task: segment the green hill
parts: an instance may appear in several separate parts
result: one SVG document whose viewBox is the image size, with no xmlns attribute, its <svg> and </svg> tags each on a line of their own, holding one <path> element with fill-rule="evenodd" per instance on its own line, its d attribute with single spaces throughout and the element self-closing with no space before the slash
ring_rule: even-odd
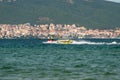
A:
<svg viewBox="0 0 120 80">
<path fill-rule="evenodd" d="M 26 23 L 28 22 L 32 24 L 40 24 L 49 23 L 64 24 L 73 24 L 73 23 L 85 26 L 88 28 L 103 28 L 101 29 L 107 28 L 111 28 L 120 27 L 120 4 L 118 3 L 109 2 L 102 0 L 15 0 L 17 1 L 11 0 L 11 2 L 10 2 L 3 0 L 5 1 L 0 2 L 0 24 L 15 24 Z"/>
</svg>

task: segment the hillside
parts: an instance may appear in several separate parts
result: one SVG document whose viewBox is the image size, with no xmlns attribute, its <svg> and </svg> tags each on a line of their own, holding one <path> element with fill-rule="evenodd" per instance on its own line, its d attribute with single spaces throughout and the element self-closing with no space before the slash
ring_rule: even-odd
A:
<svg viewBox="0 0 120 80">
<path fill-rule="evenodd" d="M 84 26 L 85 26 L 88 28 L 97 28 L 101 29 L 110 28 L 120 27 L 120 21 L 119 23 L 120 17 L 120 4 L 111 2 L 109 2 L 102 0 L 11 0 L 9 3 L 9 0 L 2 0 L 4 1 L 0 2 L 0 24 L 15 24 L 26 23 L 28 22 L 32 24 L 40 24 L 49 23 L 64 24 L 74 24 L 72 23 L 78 24 Z"/>
</svg>

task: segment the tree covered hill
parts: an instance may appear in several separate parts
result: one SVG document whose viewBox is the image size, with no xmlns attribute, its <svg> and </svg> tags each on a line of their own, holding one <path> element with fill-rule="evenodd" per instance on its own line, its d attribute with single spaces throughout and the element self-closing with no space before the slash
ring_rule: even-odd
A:
<svg viewBox="0 0 120 80">
<path fill-rule="evenodd" d="M 0 24 L 17 24 L 24 23 L 39 24 L 51 23 L 60 24 L 77 24 L 82 26 L 86 26 L 88 28 L 100 28 L 98 29 L 113 28 L 120 27 L 120 5 L 119 3 L 115 3 L 102 0 L 10 0 L 3 0 L 1 1 L 0 2 Z"/>
</svg>

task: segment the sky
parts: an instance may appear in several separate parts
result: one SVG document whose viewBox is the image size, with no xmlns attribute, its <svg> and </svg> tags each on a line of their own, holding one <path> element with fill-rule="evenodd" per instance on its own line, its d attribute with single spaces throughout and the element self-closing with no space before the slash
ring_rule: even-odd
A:
<svg viewBox="0 0 120 80">
<path fill-rule="evenodd" d="M 120 0 L 107 0 L 105 1 L 110 1 L 120 3 Z"/>
</svg>

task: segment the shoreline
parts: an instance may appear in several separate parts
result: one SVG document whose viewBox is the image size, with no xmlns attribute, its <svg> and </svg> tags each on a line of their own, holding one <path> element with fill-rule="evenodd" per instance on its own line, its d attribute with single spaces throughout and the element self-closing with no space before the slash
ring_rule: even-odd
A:
<svg viewBox="0 0 120 80">
<path fill-rule="evenodd" d="M 29 23 L 27 23 L 23 24 L 14 25 L 8 24 L 0 24 L 0 39 L 10 39 L 25 38 L 32 38 L 45 39 L 49 39 L 47 38 L 51 37 L 55 39 L 57 39 L 61 38 L 61 39 L 65 38 L 72 39 L 77 38 L 75 39 L 88 38 L 98 38 L 103 39 L 110 38 L 108 39 L 112 38 L 111 39 L 115 38 L 120 39 L 120 28 L 110 29 L 102 29 L 104 30 L 96 29 L 88 29 L 84 26 L 77 26 L 74 24 L 71 25 L 67 24 L 61 25 L 63 24 L 52 24 L 54 23 L 49 24 L 35 25 L 34 26 Z"/>
</svg>

